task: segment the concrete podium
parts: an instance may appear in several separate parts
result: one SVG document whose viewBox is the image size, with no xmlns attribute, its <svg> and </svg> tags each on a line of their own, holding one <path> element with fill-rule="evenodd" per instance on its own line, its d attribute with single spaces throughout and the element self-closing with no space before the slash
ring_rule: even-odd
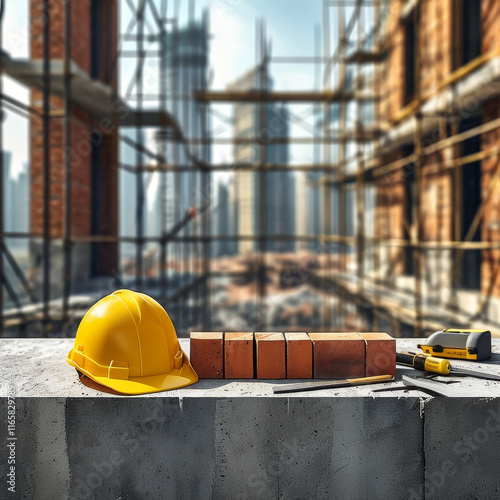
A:
<svg viewBox="0 0 500 500">
<path fill-rule="evenodd" d="M 97 391 L 83 385 L 65 359 L 74 339 L 0 339 L 0 391 L 3 416 L 2 477 L 7 477 L 14 447 L 16 498 L 85 499 L 196 499 L 200 498 L 243 499 L 312 499 L 331 498 L 342 499 L 499 498 L 500 486 L 498 463 L 500 444 L 500 382 L 463 378 L 451 386 L 457 397 L 433 397 L 421 391 L 371 392 L 382 385 L 274 395 L 271 386 L 292 381 L 232 380 L 204 380 L 184 389 L 140 396 L 120 396 Z M 500 354 L 485 363 L 454 362 L 458 366 L 471 367 L 500 375 Z M 8 408 L 15 405 L 14 439 L 8 440 Z M 398 350 L 415 349 L 418 339 L 397 339 Z M 2 481 L 0 498 L 9 498 L 8 483 Z M 413 369 L 397 367 L 397 379 Z M 180 339 L 184 351 L 189 352 L 189 339 Z M 500 353 L 500 341 L 494 340 L 494 353 Z"/>
</svg>

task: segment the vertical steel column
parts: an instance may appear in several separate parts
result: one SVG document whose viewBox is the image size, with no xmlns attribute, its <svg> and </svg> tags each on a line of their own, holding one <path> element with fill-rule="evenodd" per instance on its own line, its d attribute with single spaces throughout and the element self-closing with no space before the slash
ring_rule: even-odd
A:
<svg viewBox="0 0 500 500">
<path fill-rule="evenodd" d="M 115 52 L 110 62 L 108 76 L 108 81 L 111 88 L 112 96 L 110 114 L 112 125 L 112 138 L 113 150 L 116 151 L 117 168 L 115 178 L 117 184 L 115 188 L 117 195 L 115 199 L 114 215 L 116 222 L 116 231 L 115 235 L 117 239 L 115 241 L 116 268 L 111 271 L 114 276 L 114 281 L 121 285 L 120 244 L 119 236 L 121 236 L 120 231 L 120 223 L 119 196 L 123 195 L 119 192 L 120 178 L 119 164 L 120 158 L 119 148 L 120 146 L 119 123 L 118 110 L 116 104 L 118 101 L 118 63 L 120 51 L 119 43 L 120 37 L 120 30 L 118 24 L 120 17 L 120 3 L 116 2 L 113 9 L 111 9 L 110 22 L 111 27 L 113 17 L 116 21 L 117 25 L 115 26 L 116 32 L 112 31 L 110 36 L 116 35 L 116 41 Z"/>
<path fill-rule="evenodd" d="M 463 186 L 463 168 L 461 164 L 457 162 L 452 171 L 452 211 L 453 215 L 452 226 L 452 240 L 458 242 L 462 240 Z M 453 308 L 458 310 L 458 291 L 459 281 L 460 263 L 463 252 L 458 247 L 452 250 L 452 268 L 449 276 L 451 293 L 449 305 Z M 450 104 L 451 131 L 451 136 L 455 136 L 459 133 L 460 121 L 459 111 L 458 107 L 455 103 L 456 95 L 456 83 L 452 83 L 451 88 L 452 100 Z M 452 62 L 454 68 L 459 68 L 461 61 L 461 53 L 464 48 L 459 36 L 454 35 L 452 42 Z M 463 26 L 464 21 L 461 6 L 461 2 L 456 1 L 456 8 L 452 12 L 452 20 L 455 26 Z M 451 146 L 452 154 L 454 161 L 460 157 L 462 148 L 461 143 L 456 143 Z"/>
<path fill-rule="evenodd" d="M 462 166 L 458 162 L 452 170 L 452 209 L 453 207 L 452 235 L 451 239 L 458 242 L 462 240 L 462 206 L 463 202 L 462 191 L 463 187 L 462 178 Z M 461 248 L 452 249 L 453 261 L 449 278 L 451 291 L 450 298 L 450 306 L 458 310 L 458 298 L 457 291 L 459 282 L 458 277 L 461 255 Z M 460 118 L 453 104 L 450 104 L 451 120 L 451 135 L 454 136 L 459 133 L 459 126 Z M 451 146 L 452 152 L 452 157 L 454 160 L 460 157 L 460 142 Z"/>
<path fill-rule="evenodd" d="M 364 198 L 365 194 L 364 175 L 364 144 L 361 139 L 361 135 L 363 132 L 363 117 L 362 110 L 363 102 L 358 98 L 363 89 L 362 84 L 361 64 L 360 57 L 356 57 L 356 75 L 357 79 L 355 87 L 356 97 L 355 101 L 356 107 L 356 122 L 355 129 L 358 136 L 357 141 L 357 145 L 356 200 L 357 224 L 356 238 L 357 272 L 357 302 L 356 317 L 361 318 L 361 306 L 363 302 L 362 298 L 364 287 L 364 276 L 365 240 L 364 215 L 365 207 Z M 363 6 L 361 6 L 358 20 L 357 43 L 357 47 L 356 51 L 361 55 L 363 49 L 362 43 L 364 16 Z M 357 328 L 367 328 L 358 318 L 357 323 Z"/>
<path fill-rule="evenodd" d="M 423 181 L 422 176 L 422 164 L 423 160 L 422 139 L 422 124 L 423 118 L 420 109 L 416 115 L 415 148 L 415 175 L 417 182 L 417 194 L 415 206 L 415 218 L 417 226 L 416 236 L 412 244 L 414 249 L 415 269 L 415 314 L 414 337 L 422 337 L 422 279 L 424 272 L 424 265 L 423 250 L 421 246 L 423 228 L 422 211 L 421 206 L 423 193 L 422 188 Z"/>
<path fill-rule="evenodd" d="M 347 104 L 345 100 L 341 99 L 339 105 L 340 109 L 339 124 L 339 128 L 341 135 L 339 142 L 339 174 L 338 197 L 338 216 L 339 252 L 338 257 L 339 269 L 339 273 L 343 278 L 346 273 L 346 253 L 347 247 L 345 242 L 346 230 L 346 192 L 345 177 L 346 155 L 346 140 L 345 133 L 347 122 Z M 339 85 L 344 88 L 346 84 L 346 74 L 345 51 L 347 42 L 345 24 L 345 11 L 343 3 L 338 5 L 339 52 Z M 345 326 L 346 318 L 346 297 L 345 288 L 339 289 L 339 311 L 338 315 L 342 326 Z"/>
<path fill-rule="evenodd" d="M 168 205 L 167 198 L 167 172 L 159 171 L 160 179 L 161 212 L 160 216 L 161 224 L 160 231 L 159 272 L 159 277 L 160 299 L 165 301 L 167 284 L 166 271 L 166 228 L 168 223 L 167 216 Z M 168 48 L 167 39 L 167 32 L 165 29 L 165 24 L 167 16 L 167 0 L 161 0 L 161 6 L 160 45 L 159 69 L 160 113 L 167 112 L 167 52 Z M 164 158 L 165 165 L 167 162 L 167 127 L 160 128 L 159 147 L 159 155 Z"/>
<path fill-rule="evenodd" d="M 374 318 L 375 320 L 374 329 L 382 329 L 380 318 L 381 318 L 381 309 L 380 305 L 381 297 L 381 286 L 385 281 L 382 274 L 382 247 L 380 242 L 375 240 L 373 251 L 374 273 L 374 284 L 375 310 Z M 377 238 L 384 238 L 382 222 L 386 214 L 386 200 L 385 193 L 381 193 L 384 195 L 383 206 L 380 202 L 380 191 L 381 185 L 384 181 L 380 181 L 381 177 L 374 180 L 375 194 L 375 199 L 374 203 L 375 207 L 374 217 L 375 221 L 374 236 Z M 389 64 L 386 60 L 378 69 L 376 73 L 376 95 L 379 99 L 375 107 L 375 122 L 380 124 L 382 113 L 381 107 L 387 96 L 383 90 L 384 82 L 388 82 L 388 76 Z M 377 30 L 378 44 L 380 52 L 382 52 L 383 41 L 380 32 L 382 28 L 380 23 Z M 383 9 L 390 9 L 390 0 L 384 0 Z M 381 24 L 383 14 L 380 12 L 380 22 Z M 381 218 L 376 216 L 381 211 Z M 380 147 L 380 141 L 376 144 Z M 386 33 L 386 37 L 390 34 Z"/>
<path fill-rule="evenodd" d="M 373 222 L 374 226 L 372 232 L 373 237 L 374 237 L 371 250 L 373 265 L 373 277 L 372 281 L 375 285 L 374 289 L 373 324 L 370 328 L 376 331 L 380 329 L 380 320 L 377 312 L 380 299 L 379 288 L 376 286 L 380 271 L 380 264 L 379 245 L 375 242 L 378 235 L 376 229 L 378 193 L 376 180 L 373 184 L 374 192 L 373 215 Z M 373 96 L 379 99 L 374 102 L 374 124 L 380 124 L 381 116 L 382 90 L 383 73 L 386 66 L 381 59 L 379 64 L 375 66 L 373 85 Z M 375 2 L 376 10 L 375 21 L 380 23 L 375 31 L 374 48 L 378 54 L 382 54 L 382 44 L 381 27 L 383 12 L 379 2 Z M 380 142 L 377 138 L 374 143 L 375 151 L 379 150 Z"/>
<path fill-rule="evenodd" d="M 321 77 L 322 66 L 320 61 L 322 56 L 321 41 L 321 34 L 328 30 L 325 26 L 325 5 L 323 2 L 323 25 L 316 25 L 314 36 L 314 53 L 315 69 L 314 90 L 319 92 L 323 85 Z M 323 108 L 322 103 L 316 102 L 312 105 L 313 111 L 314 122 L 313 137 L 313 163 L 321 163 L 321 146 L 319 140 L 320 135 L 319 118 Z M 308 202 L 306 210 L 311 210 L 314 214 L 314 208 L 316 196 L 315 187 L 309 187 L 308 196 Z M 317 240 L 317 244 L 325 238 L 321 238 L 321 230 L 318 223 L 318 229 L 313 231 L 309 227 L 309 231 Z M 317 181 L 317 173 L 313 170 L 311 174 L 305 173 L 310 181 Z M 318 315 L 318 324 L 313 325 L 317 328 L 323 326 L 324 315 Z M 327 289 L 327 284 L 326 279 L 322 279 L 322 288 Z M 320 252 L 321 244 L 314 251 Z M 324 303 L 328 299 L 324 296 Z M 321 298 L 322 293 L 317 295 Z M 307 250 L 311 249 L 308 245 Z M 312 182 L 307 183 L 312 185 Z"/>
<path fill-rule="evenodd" d="M 43 0 L 43 277 L 43 319 L 42 323 L 43 335 L 46 336 L 49 323 L 49 307 L 51 282 L 50 277 L 50 172 L 50 83 L 51 78 L 50 71 L 50 11 L 49 0 Z"/>
<path fill-rule="evenodd" d="M 63 243 L 64 247 L 63 278 L 64 282 L 63 287 L 62 318 L 63 325 L 68 321 L 68 307 L 69 295 L 71 292 L 71 228 L 72 192 L 71 175 L 72 171 L 71 160 L 71 121 L 70 117 L 71 109 L 71 10 L 71 0 L 66 0 L 64 10 L 65 28 L 64 26 L 65 42 L 64 65 L 64 97 L 65 149 L 65 207 L 64 230 L 64 239 Z"/>
<path fill-rule="evenodd" d="M 180 56 L 179 43 L 179 28 L 180 6 L 180 0 L 175 0 L 173 32 L 172 37 L 171 63 L 172 83 L 172 91 L 173 113 L 176 118 L 180 117 L 181 110 L 181 106 L 179 106 L 178 95 L 183 90 L 183 82 L 178 83 L 181 79 L 180 74 L 182 67 L 179 63 Z M 180 202 L 182 201 L 181 190 L 181 172 L 176 171 L 174 175 L 174 222 L 179 221 L 183 215 L 181 212 Z M 172 241 L 172 250 L 171 254 L 174 265 L 174 269 L 178 271 L 180 276 L 182 275 L 180 265 L 181 259 L 182 243 L 175 238 Z M 175 167 L 180 164 L 180 148 L 178 142 L 173 142 L 173 161 Z M 181 299 L 181 304 L 176 303 L 175 311 L 178 325 L 181 326 L 183 315 L 182 306 L 183 302 Z M 178 119 L 181 127 L 185 130 L 183 121 Z M 179 279 L 179 288 L 182 288 L 183 282 Z"/>
<path fill-rule="evenodd" d="M 332 223 L 332 214 L 331 197 L 332 187 L 329 183 L 325 182 L 322 187 L 323 195 L 323 235 L 320 239 L 323 248 L 326 248 L 325 263 L 326 267 L 324 275 L 325 277 L 323 285 L 325 289 L 332 286 L 332 295 L 334 290 L 331 280 L 333 271 L 332 266 L 331 246 L 327 241 L 326 236 L 332 234 L 333 230 Z M 328 5 L 324 3 L 323 8 L 323 21 L 324 25 L 323 38 L 323 53 L 325 57 L 329 57 L 331 51 L 330 36 L 330 9 Z M 323 127 L 325 138 L 330 138 L 332 135 L 332 109 L 333 101 L 327 100 L 324 105 L 324 123 Z M 328 320 L 332 326 L 335 319 L 333 312 L 333 308 L 330 308 L 330 298 L 325 294 L 324 306 L 328 313 L 321 316 L 325 319 L 326 325 L 321 325 L 328 327 Z M 326 139 L 323 145 L 323 161 L 328 164 L 332 164 L 332 144 Z M 332 71 L 328 70 L 324 80 L 325 90 L 332 91 Z M 335 216 L 339 222 L 340 215 L 339 212 L 336 212 Z M 318 187 L 318 190 L 322 188 Z"/>
<path fill-rule="evenodd" d="M 193 110 L 194 104 L 190 102 L 191 96 L 186 93 L 187 88 L 191 92 L 196 80 L 195 75 L 195 67 L 193 63 L 193 53 L 196 49 L 196 40 L 194 22 L 194 0 L 188 0 L 187 46 L 187 58 L 182 63 L 185 67 L 183 73 L 185 79 L 182 92 L 183 124 L 184 131 L 188 134 L 192 133 L 195 137 L 197 128 L 195 123 L 192 123 L 191 114 Z M 190 280 L 194 274 L 192 268 L 195 244 L 189 241 L 189 237 L 194 234 L 194 226 L 195 218 L 191 223 L 185 226 L 184 232 L 188 239 L 183 244 L 183 260 L 184 276 L 183 283 L 189 286 Z M 184 322 L 184 328 L 192 323 L 194 308 L 188 306 L 190 295 L 195 295 L 195 290 L 190 286 L 184 300 L 180 301 L 182 310 L 181 316 Z M 196 204 L 197 190 L 197 173 L 193 166 L 191 172 L 184 174 L 188 176 L 187 186 L 191 191 L 188 195 L 188 201 L 190 207 Z M 185 152 L 183 153 L 184 161 L 187 160 Z"/>
<path fill-rule="evenodd" d="M 212 238 L 208 239 L 211 232 L 211 221 L 210 210 L 205 210 L 202 216 L 203 218 L 202 235 L 203 239 L 202 246 L 202 272 L 204 276 L 202 291 L 203 310 L 202 311 L 201 323 L 206 330 L 211 330 L 211 297 L 210 288 L 211 248 L 211 244 Z M 202 103 L 202 137 L 210 140 L 210 130 L 208 122 L 208 109 L 209 103 Z M 204 196 L 213 196 L 211 173 L 207 171 L 202 171 L 202 184 L 204 187 Z M 208 34 L 209 26 L 207 14 L 206 12 L 203 19 L 203 41 L 204 47 L 208 49 Z M 209 144 L 204 144 L 202 159 L 207 162 L 211 162 Z M 203 89 L 207 89 L 207 77 L 206 72 L 202 76 L 202 85 Z"/>
<path fill-rule="evenodd" d="M 136 286 L 141 289 L 143 274 L 143 256 L 144 234 L 144 185 L 142 165 L 143 159 L 142 148 L 144 140 L 141 119 L 139 118 L 136 124 L 136 141 L 138 145 L 136 149 L 136 160 L 137 172 L 134 174 L 137 176 L 136 183 L 136 239 L 137 243 L 136 252 Z M 145 0 L 140 0 L 137 11 L 137 64 L 136 83 L 137 105 L 137 110 L 139 117 L 142 111 L 143 91 L 144 33 Z"/>
<path fill-rule="evenodd" d="M 184 130 L 184 123 L 178 118 L 180 114 L 179 108 L 178 93 L 183 86 L 178 83 L 179 75 L 179 30 L 180 0 L 175 0 L 172 31 L 172 45 L 170 53 L 170 72 L 172 76 L 172 111 L 181 126 Z M 181 188 L 181 178 L 182 173 L 176 170 L 174 174 L 174 195 L 173 206 L 174 222 L 181 220 L 181 214 L 180 203 L 182 199 L 180 194 Z M 181 243 L 177 241 L 174 236 L 172 240 L 172 244 L 170 253 L 174 267 L 173 270 L 179 271 L 179 264 L 181 256 Z M 178 165 L 180 161 L 180 150 L 178 142 L 172 142 L 173 154 L 173 161 L 174 165 Z M 181 320 L 181 316 L 178 303 L 174 303 L 171 307 L 175 307 L 176 319 L 180 326 Z M 179 289 L 182 285 L 179 279 Z"/>
<path fill-rule="evenodd" d="M 4 241 L 4 189 L 3 148 L 3 119 L 0 123 L 0 238 Z M 3 283 L 4 271 L 4 261 L 3 256 L 0 252 L 0 336 L 4 334 L 4 287 Z M 3 52 L 2 42 L 3 32 L 3 21 L 5 4 L 5 0 L 0 0 L 0 53 Z M 0 72 L 0 95 L 3 95 L 3 67 Z M 3 99 L 0 99 L 0 118 L 3 118 Z"/>
<path fill-rule="evenodd" d="M 445 140 L 447 137 L 447 121 L 446 114 L 444 113 L 439 116 L 439 141 Z M 447 251 L 449 260 L 451 256 L 450 254 L 450 250 L 442 248 L 442 249 L 437 250 L 437 252 L 441 261 L 443 260 L 443 256 Z M 453 176 L 453 172 L 457 167 L 456 165 L 449 174 L 450 182 L 452 182 Z M 439 279 L 439 283 L 438 288 L 440 292 L 441 290 L 442 279 L 440 275 Z M 452 240 L 453 238 L 453 233 L 445 239 Z M 440 295 L 439 300 L 441 304 L 441 297 Z M 444 151 L 447 152 L 446 148 Z M 451 289 L 451 283 L 450 286 Z"/>
<path fill-rule="evenodd" d="M 264 21 L 261 21 L 257 26 L 257 30 L 256 39 L 258 59 L 257 61 L 259 70 L 261 99 L 259 101 L 259 127 L 257 139 L 257 143 L 259 146 L 259 213 L 258 262 L 258 288 L 260 313 L 257 317 L 258 328 L 265 331 L 266 325 L 266 317 L 267 311 L 265 302 L 266 300 L 266 272 L 265 268 L 266 246 L 267 224 L 266 210 L 267 200 L 267 176 L 265 170 L 265 164 L 267 157 L 267 152 L 266 141 L 262 141 L 261 137 L 263 132 L 266 127 L 267 115 L 267 102 L 264 98 L 267 91 L 267 64 L 266 35 Z"/>
<path fill-rule="evenodd" d="M 421 110 L 421 84 L 420 80 L 421 64 L 420 46 L 415 47 L 415 63 L 416 67 L 415 76 L 416 80 L 415 85 L 416 93 L 418 101 L 418 110 L 416 114 L 415 142 L 414 146 L 415 156 L 415 177 L 417 181 L 417 194 L 414 198 L 416 202 L 415 205 L 415 220 L 417 225 L 416 238 L 413 243 L 414 247 L 415 265 L 415 314 L 414 337 L 422 337 L 422 327 L 423 312 L 422 307 L 422 279 L 425 272 L 425 259 L 421 245 L 423 233 L 423 226 L 422 213 L 423 191 L 422 187 L 423 183 L 422 169 L 423 159 L 423 150 L 422 146 L 423 138 L 423 131 L 422 127 L 423 117 Z M 414 17 L 415 29 L 420 29 L 419 18 L 419 10 L 417 5 L 413 13 Z"/>
<path fill-rule="evenodd" d="M 200 280 L 201 258 L 200 247 L 201 249 L 200 239 L 202 219 L 204 217 L 200 214 L 193 219 L 190 225 L 191 235 L 193 239 L 191 244 L 190 259 L 190 273 L 193 281 L 197 283 L 192 292 L 195 306 L 189 308 L 190 315 L 188 324 L 190 329 L 201 322 L 199 322 L 201 311 L 199 305 L 200 305 L 202 284 Z M 194 30 L 192 50 L 190 54 L 190 64 L 192 73 L 193 89 L 199 89 L 201 81 L 201 65 L 198 64 L 198 58 L 200 57 L 202 44 L 202 24 L 200 24 L 200 30 Z M 203 138 L 201 145 L 195 145 L 194 154 L 197 158 L 202 157 L 203 151 L 205 146 L 204 142 L 205 138 L 202 134 L 202 109 L 203 105 L 193 100 L 191 106 L 193 115 L 192 119 L 193 136 Z M 205 197 L 207 194 L 204 189 L 203 177 L 197 165 L 193 166 L 195 178 L 196 194 L 192 203 L 200 207 L 205 201 Z M 190 24 L 194 24 L 194 14 L 195 2 L 193 1 L 190 10 Z"/>
</svg>

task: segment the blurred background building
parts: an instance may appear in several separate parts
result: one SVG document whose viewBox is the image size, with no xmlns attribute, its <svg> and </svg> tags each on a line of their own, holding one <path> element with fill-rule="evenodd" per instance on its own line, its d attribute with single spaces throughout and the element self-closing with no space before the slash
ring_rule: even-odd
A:
<svg viewBox="0 0 500 500">
<path fill-rule="evenodd" d="M 265 226 L 263 237 L 282 234 L 292 236 L 294 232 L 296 198 L 293 172 L 287 170 L 266 172 L 262 175 L 257 171 L 238 171 L 237 165 L 252 165 L 263 164 L 288 166 L 289 160 L 288 149 L 289 119 L 285 105 L 267 103 L 264 107 L 252 103 L 236 103 L 233 110 L 234 130 L 234 138 L 238 140 L 234 149 L 234 158 L 236 169 L 233 177 L 237 234 L 247 238 L 238 242 L 238 252 L 243 254 L 259 251 L 259 244 L 265 244 L 266 251 L 294 251 L 294 241 L 259 239 L 261 221 L 259 208 L 262 196 L 264 207 L 263 213 Z M 228 87 L 228 91 L 272 91 L 272 78 L 265 73 L 265 65 L 249 71 Z"/>
<path fill-rule="evenodd" d="M 3 336 L 48 336 L 73 335 L 84 312 L 99 298 L 122 286 L 149 292 L 167 309 L 181 336 L 192 330 L 385 330 L 395 336 L 422 336 L 442 327 L 489 328 L 495 334 L 500 324 L 500 184 L 500 4 L 494 0 L 314 0 L 239 1 L 91 0 L 57 2 L 24 0 L 2 3 L 1 63 L 0 248 L 0 329 Z"/>
</svg>

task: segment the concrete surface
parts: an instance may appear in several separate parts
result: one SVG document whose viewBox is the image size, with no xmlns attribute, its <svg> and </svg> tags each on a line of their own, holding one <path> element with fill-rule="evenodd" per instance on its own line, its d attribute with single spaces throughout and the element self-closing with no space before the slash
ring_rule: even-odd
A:
<svg viewBox="0 0 500 500">
<path fill-rule="evenodd" d="M 143 396 L 126 397 L 99 392 L 80 384 L 75 370 L 64 359 L 73 344 L 73 339 L 0 339 L 0 402 L 2 414 L 7 416 L 8 392 L 15 396 L 16 417 L 15 436 L 16 495 L 8 492 L 5 479 L 0 487 L 0 498 L 190 499 L 201 498 L 241 499 L 265 498 L 336 499 L 498 498 L 500 478 L 496 464 L 500 442 L 500 383 L 468 378 L 450 386 L 456 391 L 457 398 L 432 397 L 418 390 L 373 393 L 370 386 L 304 393 L 273 395 L 272 386 L 290 381 L 267 381 L 203 380 L 188 388 Z M 475 363 L 472 367 L 500 374 L 500 354 L 496 354 L 488 363 Z M 0 454 L 2 478 L 6 478 L 9 449 L 4 445 Z M 417 340 L 397 339 L 398 350 L 413 348 Z M 184 349 L 188 352 L 189 340 L 180 339 Z M 494 340 L 494 352 L 500 353 L 500 343 Z M 398 378 L 408 369 L 398 369 Z M 454 363 L 463 367 L 473 363 Z"/>
</svg>

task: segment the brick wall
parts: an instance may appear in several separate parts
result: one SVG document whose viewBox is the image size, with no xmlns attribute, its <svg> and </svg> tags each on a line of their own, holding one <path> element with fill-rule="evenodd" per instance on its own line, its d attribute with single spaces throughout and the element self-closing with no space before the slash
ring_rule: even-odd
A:
<svg viewBox="0 0 500 500">
<path fill-rule="evenodd" d="M 455 0 L 420 0 L 420 12 L 419 51 L 421 70 L 418 79 L 421 91 L 424 95 L 436 91 L 441 83 L 453 70 L 453 54 L 458 27 L 454 21 Z M 453 239 L 454 195 L 453 190 L 452 169 L 443 169 L 444 163 L 454 157 L 451 147 L 425 157 L 422 166 L 422 189 L 420 193 L 420 203 L 423 214 L 423 240 L 428 241 L 445 241 Z M 385 83 L 380 115 L 391 121 L 405 105 L 404 95 L 405 77 L 405 35 L 404 24 L 400 18 L 404 1 L 393 0 L 387 27 L 387 59 L 383 71 Z M 379 236 L 389 238 L 401 237 L 400 230 L 403 226 L 404 190 L 394 174 L 389 183 L 384 178 L 378 182 L 377 215 L 378 221 L 376 231 Z M 482 0 L 482 53 L 487 53 L 500 47 L 500 2 L 493 0 Z M 495 185 L 486 203 L 481 227 L 483 241 L 500 241 L 500 186 Z M 500 278 L 491 278 L 496 274 L 500 275 L 500 250 L 482 251 L 481 280 L 481 291 L 500 297 Z M 499 167 L 499 155 L 482 160 L 482 195 L 485 200 L 491 187 L 491 179 Z M 486 103 L 478 103 L 483 123 L 496 119 L 500 114 L 500 98 Z M 481 150 L 500 147 L 500 130 L 495 130 L 482 135 Z M 385 256 L 389 259 L 396 257 L 396 268 L 398 273 L 400 260 L 395 250 Z M 386 157 L 385 161 L 391 161 L 397 158 L 402 152 L 394 151 Z M 483 97 L 489 93 L 482 92 Z M 429 144 L 429 139 L 423 142 Z"/>
<path fill-rule="evenodd" d="M 53 0 L 49 2 L 50 10 L 49 20 L 50 40 L 50 54 L 52 58 L 59 59 L 64 57 L 64 0 Z M 43 32 L 46 16 L 43 12 L 43 2 L 40 0 L 31 0 L 30 5 L 30 11 L 31 23 L 30 21 L 31 37 L 30 41 L 31 57 L 34 59 L 40 59 L 43 55 Z"/>
<path fill-rule="evenodd" d="M 482 226 L 482 239 L 486 241 L 500 241 L 500 188 L 497 175 L 497 182 L 492 185 L 492 179 L 499 168 L 499 156 L 495 155 L 485 159 L 482 162 L 482 190 L 485 207 Z M 496 296 L 500 296 L 500 250 L 489 250 L 481 252 L 483 255 L 481 268 L 482 276 L 481 288 L 484 294 L 490 292 Z M 500 145 L 500 130 L 496 129 L 482 135 L 481 144 L 483 150 L 488 150 L 492 148 L 498 148 Z M 496 99 L 486 103 L 483 107 L 483 122 L 487 122 L 500 116 L 500 99 Z M 497 275 L 493 282 L 494 274 Z"/>
<path fill-rule="evenodd" d="M 399 19 L 403 4 L 403 0 L 392 0 L 391 5 L 390 14 L 388 19 L 387 32 L 387 61 L 383 69 L 382 82 L 383 87 L 380 116 L 388 120 L 392 119 L 403 105 L 404 95 L 404 31 Z"/>
<path fill-rule="evenodd" d="M 452 71 L 452 12 L 451 5 L 454 0 L 421 0 L 420 5 L 419 40 L 419 56 L 421 68 L 418 80 L 421 92 L 425 93 L 435 91 L 440 82 Z M 394 119 L 399 111 L 405 106 L 405 82 L 406 78 L 405 69 L 405 46 L 406 42 L 405 24 L 401 17 L 402 10 L 405 2 L 401 0 L 392 0 L 387 27 L 387 62 L 384 71 L 384 79 L 387 83 L 381 105 L 382 116 L 390 120 Z"/>
<path fill-rule="evenodd" d="M 486 203 L 484 213 L 482 227 L 482 241 L 500 241 L 500 187 L 497 182 L 492 189 L 491 182 L 492 178 L 499 169 L 499 155 L 488 157 L 482 161 L 482 193 Z M 500 48 L 500 3 L 495 0 L 482 0 L 482 27 L 483 31 L 482 46 L 483 54 Z M 483 293 L 490 293 L 494 296 L 500 296 L 500 251 L 496 250 L 482 251 L 481 280 L 481 289 Z M 500 117 L 500 99 L 495 99 L 483 104 L 483 122 L 487 122 Z M 497 129 L 482 135 L 481 146 L 483 150 L 500 147 L 500 130 Z M 486 199 L 491 188 L 490 196 Z"/>
<path fill-rule="evenodd" d="M 375 236 L 388 239 L 402 239 L 404 236 L 403 215 L 404 217 L 404 171 L 396 171 L 378 178 L 376 184 L 377 191 L 376 208 Z M 401 273 L 403 269 L 403 248 L 396 246 L 381 246 L 380 253 L 382 275 L 388 277 L 394 273 Z M 402 151 L 398 150 L 384 158 L 384 162 L 388 163 L 397 159 L 403 156 Z"/>
<path fill-rule="evenodd" d="M 70 113 L 71 145 L 71 235 L 79 237 L 91 235 L 92 193 L 92 148 L 90 131 L 99 129 L 99 120 L 87 114 L 84 110 L 72 105 Z M 55 116 L 50 118 L 50 235 L 52 239 L 62 238 L 64 233 L 65 205 L 65 185 L 67 173 L 65 166 L 65 118 Z M 104 135 L 100 149 L 99 188 L 99 235 L 117 235 L 117 141 L 115 132 Z M 40 117 L 32 116 L 30 123 L 31 140 L 30 147 L 31 169 L 31 231 L 40 236 L 43 232 L 43 123 Z M 71 1 L 71 57 L 73 62 L 88 73 L 91 69 L 90 42 L 91 38 L 90 13 L 90 0 Z M 101 37 L 102 52 L 107 58 L 101 62 L 101 73 L 98 77 L 103 81 L 110 80 L 116 91 L 116 75 L 109 71 L 116 53 L 116 0 L 106 0 L 98 3 L 102 13 L 101 26 L 103 30 Z M 64 0 L 55 0 L 51 2 L 50 25 L 50 59 L 60 60 L 64 58 Z M 43 31 L 42 2 L 31 0 L 31 7 L 31 58 L 38 59 L 43 58 Z M 117 244 L 101 244 L 99 251 L 102 256 L 100 272 L 105 273 L 117 267 Z M 43 104 L 43 93 L 34 88 L 31 92 L 31 105 L 41 111 Z M 64 109 L 64 99 L 51 96 L 51 112 L 61 114 Z"/>
<path fill-rule="evenodd" d="M 452 70 L 452 6 L 453 0 L 422 0 L 420 10 L 419 37 L 420 43 L 419 47 L 420 51 L 419 53 L 421 69 L 419 81 L 420 89 L 421 93 L 425 94 L 437 90 L 438 86 Z"/>
<path fill-rule="evenodd" d="M 91 35 L 90 12 L 91 0 L 80 0 L 71 2 L 71 56 L 73 61 L 82 69 L 88 73 L 90 72 L 90 45 Z M 108 3 L 107 1 L 102 3 Z"/>
<path fill-rule="evenodd" d="M 452 158 L 451 150 L 447 149 L 429 155 L 424 158 L 422 166 L 422 191 L 420 195 L 421 210 L 423 226 L 422 237 L 424 241 L 450 241 L 452 238 L 452 225 L 453 221 L 452 174 L 451 170 L 443 170 L 441 167 L 446 160 Z"/>
<path fill-rule="evenodd" d="M 63 228 L 63 187 L 65 179 L 64 164 L 64 123 L 59 119 L 51 119 L 49 126 L 49 161 L 53 166 L 50 171 L 50 233 L 52 237 L 61 237 Z M 43 159 L 44 155 L 43 132 L 43 125 L 42 120 L 39 116 L 31 115 L 30 124 L 31 149 L 30 147 L 31 171 L 31 231 L 40 236 L 43 232 Z M 32 90 L 32 104 L 39 109 L 42 107 L 38 105 L 42 98 L 42 93 L 37 90 Z M 51 102 L 51 109 L 62 109 L 62 99 L 52 97 Z"/>
<path fill-rule="evenodd" d="M 456 0 L 420 0 L 419 53 L 421 69 L 418 79 L 421 93 L 425 95 L 437 90 L 439 85 L 453 70 L 453 55 L 457 42 Z M 384 70 L 384 91 L 380 114 L 390 120 L 405 106 L 404 92 L 405 78 L 405 35 L 404 22 L 400 19 L 405 1 L 401 0 L 392 0 L 387 25 L 387 60 Z M 500 43 L 500 3 L 495 0 L 482 0 L 482 53 L 487 53 L 499 47 Z"/>
<path fill-rule="evenodd" d="M 73 152 L 71 160 L 71 185 L 72 189 L 71 224 L 72 235 L 77 236 L 85 236 L 91 233 L 90 225 L 91 209 L 91 159 L 92 145 L 87 134 L 87 128 L 72 120 L 71 127 L 71 147 Z"/>
</svg>

